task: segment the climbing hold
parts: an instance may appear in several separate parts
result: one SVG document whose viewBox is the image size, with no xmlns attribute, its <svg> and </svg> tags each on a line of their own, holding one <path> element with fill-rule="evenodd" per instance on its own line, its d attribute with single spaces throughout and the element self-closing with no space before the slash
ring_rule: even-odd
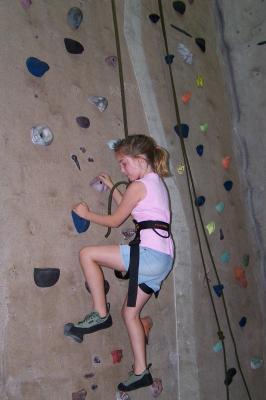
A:
<svg viewBox="0 0 266 400">
<path fill-rule="evenodd" d="M 180 162 L 177 167 L 177 171 L 179 175 L 182 175 L 183 174 L 185 170 L 185 166 L 183 162 Z"/>
<path fill-rule="evenodd" d="M 110 289 L 110 286 L 108 281 L 106 280 L 104 280 L 104 287 L 105 295 L 107 295 Z M 91 293 L 90 290 L 89 286 L 86 280 L 85 282 L 85 286 L 88 292 Z"/>
<path fill-rule="evenodd" d="M 220 240 L 223 240 L 224 239 L 224 235 L 222 229 L 219 230 Z"/>
<path fill-rule="evenodd" d="M 233 186 L 233 182 L 230 180 L 226 181 L 224 183 L 224 188 L 228 191 L 230 191 L 231 190 Z"/>
<path fill-rule="evenodd" d="M 248 254 L 245 254 L 242 259 L 242 264 L 245 268 L 246 267 L 249 265 L 249 261 L 250 257 Z"/>
<path fill-rule="evenodd" d="M 205 197 L 204 196 L 200 196 L 196 198 L 195 201 L 195 205 L 199 207 L 203 205 L 204 205 L 205 201 Z"/>
<path fill-rule="evenodd" d="M 214 223 L 213 221 L 209 223 L 205 226 L 210 236 L 213 232 L 214 234 L 215 228 L 215 221 Z"/>
<path fill-rule="evenodd" d="M 244 268 L 239 266 L 240 267 L 235 267 L 234 272 L 234 276 L 236 280 L 240 286 L 240 287 L 245 288 L 248 286 L 248 282 L 247 281 L 245 272 Z"/>
<path fill-rule="evenodd" d="M 113 364 L 120 363 L 122 359 L 123 355 L 123 353 L 121 349 L 117 350 L 113 350 L 111 353 L 113 361 Z"/>
<path fill-rule="evenodd" d="M 92 357 L 92 361 L 93 365 L 97 365 L 101 364 L 101 360 L 99 356 L 95 355 Z"/>
<path fill-rule="evenodd" d="M 150 14 L 149 17 L 150 21 L 151 19 L 151 22 L 156 23 L 159 21 L 160 17 L 159 15 L 152 13 L 154 14 Z"/>
<path fill-rule="evenodd" d="M 74 161 L 78 169 L 81 170 L 79 162 L 77 157 L 74 153 L 73 155 L 71 155 L 72 160 Z"/>
<path fill-rule="evenodd" d="M 24 9 L 28 9 L 32 3 L 32 1 L 30 0 L 20 0 L 20 2 Z"/>
<path fill-rule="evenodd" d="M 202 51 L 204 54 L 206 50 L 205 40 L 202 38 L 195 38 L 195 42 Z"/>
<path fill-rule="evenodd" d="M 217 343 L 213 345 L 213 351 L 217 353 L 222 351 L 223 348 L 222 343 L 223 342 L 219 341 Z"/>
<path fill-rule="evenodd" d="M 165 61 L 168 65 L 172 64 L 174 57 L 174 55 L 173 54 L 169 54 L 165 56 Z"/>
<path fill-rule="evenodd" d="M 229 156 L 227 156 L 223 158 L 222 161 L 222 165 L 224 169 L 228 169 L 230 165 L 231 159 Z"/>
<path fill-rule="evenodd" d="M 222 284 L 217 284 L 219 285 L 214 285 L 213 288 L 215 292 L 218 297 L 221 297 L 223 293 L 224 285 Z"/>
<path fill-rule="evenodd" d="M 28 57 L 26 61 L 26 65 L 29 72 L 36 77 L 42 77 L 49 69 L 49 65 L 45 62 L 40 60 L 40 59 L 33 57 Z"/>
<path fill-rule="evenodd" d="M 69 53 L 74 54 L 81 54 L 84 50 L 84 48 L 81 43 L 72 39 L 66 38 L 64 38 L 64 41 L 66 49 Z"/>
<path fill-rule="evenodd" d="M 107 142 L 107 146 L 108 146 L 110 150 L 113 150 L 116 144 L 120 139 L 112 139 Z"/>
<path fill-rule="evenodd" d="M 229 386 L 232 382 L 233 378 L 236 374 L 237 372 L 235 368 L 231 368 L 227 370 L 226 375 L 224 382 L 226 386 Z"/>
<path fill-rule="evenodd" d="M 189 130 L 189 126 L 186 124 L 179 124 L 181 125 L 176 125 L 174 128 L 175 132 L 181 137 L 186 138 L 188 137 Z"/>
<path fill-rule="evenodd" d="M 104 192 L 108 190 L 108 188 L 102 181 L 99 177 L 96 177 L 92 179 L 90 183 L 90 186 L 96 190 L 96 191 L 100 192 Z"/>
<path fill-rule="evenodd" d="M 109 56 L 105 58 L 105 63 L 106 61 L 107 65 L 114 67 L 116 67 L 118 60 L 119 59 L 115 56 Z"/>
<path fill-rule="evenodd" d="M 247 322 L 247 318 L 244 316 L 240 319 L 239 323 L 240 327 L 244 327 L 245 326 Z"/>
<path fill-rule="evenodd" d="M 96 384 L 92 384 L 91 387 L 92 390 L 96 390 L 98 387 L 98 385 Z"/>
<path fill-rule="evenodd" d="M 81 148 L 80 146 L 80 150 L 83 154 L 86 153 L 86 148 L 82 146 Z"/>
<path fill-rule="evenodd" d="M 83 14 L 81 10 L 77 7 L 73 7 L 68 11 L 67 18 L 67 19 L 69 26 L 75 30 L 78 29 L 83 19 Z"/>
<path fill-rule="evenodd" d="M 155 398 L 159 396 L 163 390 L 162 381 L 160 378 L 155 378 L 153 379 L 153 383 L 150 387 L 151 392 L 153 397 Z"/>
<path fill-rule="evenodd" d="M 262 368 L 263 363 L 263 359 L 262 359 L 258 357 L 252 357 L 250 364 L 252 369 L 255 370 L 260 368 L 261 366 Z"/>
<path fill-rule="evenodd" d="M 82 128 L 86 128 L 85 129 L 89 127 L 90 125 L 90 121 L 87 117 L 83 116 L 80 116 L 76 118 L 76 121 L 78 125 Z"/>
<path fill-rule="evenodd" d="M 192 35 L 186 31 L 172 24 L 170 24 L 170 26 L 182 33 L 186 35 L 187 36 L 192 38 Z"/>
<path fill-rule="evenodd" d="M 85 400 L 87 395 L 87 393 L 85 389 L 82 389 L 77 392 L 72 393 L 72 400 Z"/>
<path fill-rule="evenodd" d="M 205 147 L 201 144 L 197 146 L 196 149 L 198 155 L 201 156 L 203 155 L 204 148 Z"/>
<path fill-rule="evenodd" d="M 87 373 L 89 374 L 85 374 L 84 377 L 84 378 L 89 379 L 95 376 L 95 374 L 93 373 Z"/>
<path fill-rule="evenodd" d="M 75 227 L 77 232 L 79 233 L 83 233 L 83 232 L 87 231 L 90 225 L 90 221 L 81 217 L 75 212 L 72 210 L 71 214 L 72 216 L 73 223 Z"/>
<path fill-rule="evenodd" d="M 224 210 L 225 206 L 223 202 L 221 201 L 219 202 L 215 205 L 215 207 L 216 211 L 220 214 L 222 214 Z"/>
<path fill-rule="evenodd" d="M 185 13 L 186 7 L 185 3 L 182 1 L 173 1 L 173 7 L 175 10 L 176 11 L 182 15 Z"/>
<path fill-rule="evenodd" d="M 134 237 L 136 232 L 134 228 L 128 227 L 130 228 L 123 228 L 121 232 L 123 236 L 124 241 L 125 240 L 128 240 Z"/>
<path fill-rule="evenodd" d="M 257 45 L 265 45 L 266 43 L 266 41 L 260 41 L 262 42 L 258 42 Z"/>
<path fill-rule="evenodd" d="M 193 60 L 193 56 L 192 54 L 184 44 L 180 43 L 178 43 L 177 48 L 177 50 L 184 62 L 191 65 Z"/>
<path fill-rule="evenodd" d="M 130 400 L 130 398 L 128 394 L 124 392 L 120 391 L 117 391 L 116 394 L 116 400 Z"/>
<path fill-rule="evenodd" d="M 88 101 L 89 99 L 89 102 L 95 105 L 99 110 L 99 111 L 104 112 L 108 105 L 108 101 L 105 97 L 99 96 L 89 96 Z"/>
<path fill-rule="evenodd" d="M 149 335 L 151 328 L 152 330 L 153 323 L 152 319 L 148 316 L 144 316 L 146 317 L 140 318 L 140 319 L 144 329 L 145 335 L 145 339 L 147 345 L 149 342 Z"/>
<path fill-rule="evenodd" d="M 230 253 L 228 251 L 224 251 L 221 255 L 220 257 L 220 261 L 224 264 L 229 262 L 230 258 Z"/>
<path fill-rule="evenodd" d="M 192 92 L 188 91 L 189 92 L 185 92 L 182 96 L 181 98 L 183 103 L 184 104 L 188 104 L 192 96 Z"/>
<path fill-rule="evenodd" d="M 94 162 L 94 159 L 92 157 L 88 157 L 88 162 Z"/>
<path fill-rule="evenodd" d="M 57 268 L 34 268 L 34 278 L 35 284 L 39 287 L 50 287 L 54 285 L 58 281 L 60 274 L 60 270 Z"/>
<path fill-rule="evenodd" d="M 201 124 L 200 125 L 200 131 L 204 133 L 206 133 L 208 130 L 208 123 L 203 123 Z"/>
<path fill-rule="evenodd" d="M 31 130 L 31 139 L 33 144 L 43 145 L 45 146 L 50 145 L 53 140 L 53 134 L 49 127 L 45 125 L 35 125 L 37 126 L 33 126 Z"/>
<path fill-rule="evenodd" d="M 197 75 L 196 80 L 196 86 L 199 88 L 203 88 L 204 86 L 204 79 L 202 75 Z"/>
</svg>

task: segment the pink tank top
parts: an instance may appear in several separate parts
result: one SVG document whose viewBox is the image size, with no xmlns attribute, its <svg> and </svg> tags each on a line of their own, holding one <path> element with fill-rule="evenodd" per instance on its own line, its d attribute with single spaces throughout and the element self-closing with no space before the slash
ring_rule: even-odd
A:
<svg viewBox="0 0 266 400">
<path fill-rule="evenodd" d="M 158 220 L 170 223 L 169 197 L 165 186 L 158 174 L 153 172 L 136 181 L 142 182 L 145 186 L 147 192 L 145 198 L 138 203 L 136 207 L 132 211 L 132 216 L 137 222 L 148 220 Z M 146 247 L 168 254 L 173 258 L 174 250 L 173 241 L 171 236 L 168 238 L 163 238 L 158 235 L 151 229 L 141 230 L 140 236 L 141 240 L 140 246 Z M 167 232 L 158 229 L 159 233 L 165 236 Z"/>
</svg>

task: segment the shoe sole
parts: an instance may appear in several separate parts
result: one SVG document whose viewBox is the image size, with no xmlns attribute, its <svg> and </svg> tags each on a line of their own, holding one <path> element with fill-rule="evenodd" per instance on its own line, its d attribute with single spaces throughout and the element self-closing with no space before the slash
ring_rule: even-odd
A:
<svg viewBox="0 0 266 400">
<path fill-rule="evenodd" d="M 127 392 L 135 390 L 140 388 L 149 386 L 153 384 L 153 378 L 150 376 L 145 383 L 143 380 L 138 381 L 134 383 L 133 383 L 127 387 L 128 386 L 123 385 L 123 383 L 120 383 L 117 387 L 119 391 Z"/>
<path fill-rule="evenodd" d="M 72 338 L 77 342 L 81 344 L 83 340 L 83 336 L 87 334 L 93 333 L 100 330 L 109 328 L 112 324 L 112 320 L 111 315 L 104 323 L 96 325 L 90 328 L 79 328 L 75 327 L 73 323 L 69 323 L 64 325 L 64 335 Z"/>
</svg>

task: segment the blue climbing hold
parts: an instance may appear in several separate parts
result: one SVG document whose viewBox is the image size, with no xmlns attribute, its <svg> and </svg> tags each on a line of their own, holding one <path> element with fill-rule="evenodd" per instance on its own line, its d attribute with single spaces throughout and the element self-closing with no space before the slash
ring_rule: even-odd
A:
<svg viewBox="0 0 266 400">
<path fill-rule="evenodd" d="M 233 186 L 233 182 L 230 180 L 226 181 L 224 183 L 224 188 L 228 191 L 230 191 L 231 190 Z"/>
<path fill-rule="evenodd" d="M 29 57 L 26 61 L 26 65 L 28 69 L 31 74 L 37 77 L 42 77 L 49 69 L 49 65 L 43 61 L 42 61 L 37 58 L 33 57 Z"/>
<path fill-rule="evenodd" d="M 72 217 L 74 225 L 78 233 L 82 233 L 86 231 L 89 227 L 91 222 L 81 217 L 76 213 L 72 210 Z"/>
<path fill-rule="evenodd" d="M 205 147 L 201 144 L 197 146 L 196 149 L 197 152 L 199 156 L 202 156 L 203 154 L 204 148 Z"/>
<path fill-rule="evenodd" d="M 247 322 L 247 318 L 244 316 L 240 319 L 239 323 L 240 327 L 244 327 L 245 326 Z"/>
<path fill-rule="evenodd" d="M 179 124 L 181 125 L 177 125 L 174 127 L 175 131 L 178 135 L 178 136 L 182 136 L 183 138 L 187 138 L 188 136 L 189 130 L 189 126 L 186 124 Z"/>
<path fill-rule="evenodd" d="M 204 196 L 200 196 L 196 198 L 195 202 L 196 206 L 200 207 L 201 206 L 205 203 L 205 198 Z"/>
<path fill-rule="evenodd" d="M 221 297 L 223 292 L 224 286 L 223 284 L 217 284 L 219 285 L 214 285 L 213 288 L 215 292 L 218 297 Z"/>
<path fill-rule="evenodd" d="M 165 60 L 168 65 L 172 64 L 173 63 L 174 55 L 173 54 L 169 54 L 165 56 Z"/>
<path fill-rule="evenodd" d="M 220 261 L 225 264 L 226 263 L 228 263 L 230 259 L 230 253 L 228 251 L 224 251 L 221 255 L 220 257 Z"/>
<path fill-rule="evenodd" d="M 78 29 L 83 19 L 83 14 L 81 10 L 77 7 L 73 7 L 68 11 L 67 18 L 68 24 L 69 24 L 71 28 L 76 29 L 74 30 Z"/>
</svg>

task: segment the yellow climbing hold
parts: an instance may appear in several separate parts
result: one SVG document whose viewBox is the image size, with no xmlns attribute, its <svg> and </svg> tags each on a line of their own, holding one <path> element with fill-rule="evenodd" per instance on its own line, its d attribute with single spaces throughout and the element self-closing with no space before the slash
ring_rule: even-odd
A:
<svg viewBox="0 0 266 400">
<path fill-rule="evenodd" d="M 185 170 L 185 166 L 183 162 L 180 162 L 177 167 L 177 171 L 179 175 L 182 175 L 183 174 Z"/>
<path fill-rule="evenodd" d="M 204 133 L 206 133 L 208 130 L 208 123 L 203 123 L 201 124 L 200 125 L 200 131 Z"/>
<path fill-rule="evenodd" d="M 204 80 L 203 76 L 199 75 L 197 75 L 196 82 L 196 84 L 198 88 L 202 88 L 204 85 Z"/>
<path fill-rule="evenodd" d="M 215 222 L 212 221 L 205 226 L 210 236 L 213 232 L 214 234 L 215 228 Z"/>
</svg>

